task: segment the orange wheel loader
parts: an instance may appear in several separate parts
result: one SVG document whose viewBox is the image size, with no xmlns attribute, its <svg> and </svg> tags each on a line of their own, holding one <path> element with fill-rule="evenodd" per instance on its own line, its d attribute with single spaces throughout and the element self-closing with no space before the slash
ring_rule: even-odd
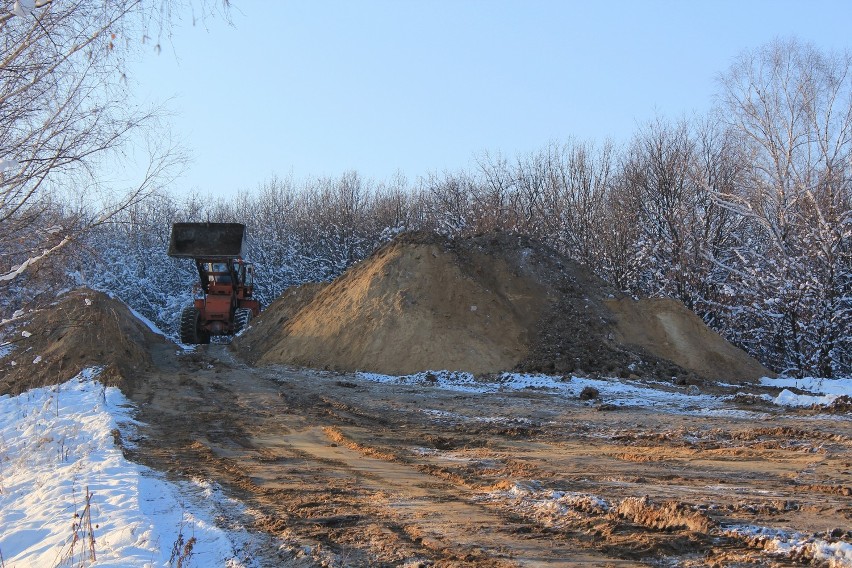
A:
<svg viewBox="0 0 852 568">
<path fill-rule="evenodd" d="M 212 336 L 233 335 L 247 327 L 252 318 L 260 313 L 260 302 L 253 298 L 253 266 L 243 260 L 245 225 L 236 223 L 174 223 L 167 255 L 177 258 L 190 258 L 194 260 L 200 280 L 193 287 L 193 305 L 183 309 L 180 322 L 180 341 L 185 344 L 207 344 Z"/>
</svg>

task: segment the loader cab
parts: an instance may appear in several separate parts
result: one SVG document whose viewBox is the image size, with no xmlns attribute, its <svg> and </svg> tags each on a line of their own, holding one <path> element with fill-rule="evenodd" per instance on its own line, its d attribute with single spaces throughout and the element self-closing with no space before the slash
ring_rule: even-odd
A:
<svg viewBox="0 0 852 568">
<path fill-rule="evenodd" d="M 239 284 L 238 273 L 230 261 L 202 261 L 197 263 L 201 283 L 205 293 L 212 294 L 231 294 L 235 285 Z"/>
<path fill-rule="evenodd" d="M 253 265 L 238 258 L 226 260 L 205 260 L 198 262 L 198 269 L 201 283 L 205 293 L 214 294 L 230 294 L 235 291 L 239 297 L 247 298 L 252 296 L 253 288 Z"/>
<path fill-rule="evenodd" d="M 242 298 L 249 298 L 252 296 L 253 288 L 253 265 L 240 260 L 236 260 L 234 264 L 235 274 L 237 275 L 238 281 L 241 285 L 238 290 L 238 296 Z"/>
<path fill-rule="evenodd" d="M 221 262 L 208 262 L 204 264 L 204 269 L 207 275 L 208 283 L 213 284 L 232 284 L 232 274 L 227 263 Z"/>
</svg>

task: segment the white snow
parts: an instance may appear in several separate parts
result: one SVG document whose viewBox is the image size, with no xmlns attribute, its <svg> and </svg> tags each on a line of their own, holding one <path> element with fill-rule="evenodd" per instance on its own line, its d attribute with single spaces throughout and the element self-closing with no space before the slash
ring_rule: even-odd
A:
<svg viewBox="0 0 852 568">
<path fill-rule="evenodd" d="M 513 483 L 510 488 L 504 491 L 497 491 L 486 494 L 486 499 L 493 500 L 506 500 L 512 504 L 514 509 L 521 514 L 537 518 L 543 525 L 556 528 L 569 518 L 576 518 L 580 513 L 587 514 L 592 513 L 600 515 L 604 514 L 612 508 L 612 504 L 600 497 L 591 494 L 557 490 L 542 490 L 537 482 L 533 481 Z"/>
<path fill-rule="evenodd" d="M 806 407 L 814 405 L 828 405 L 841 396 L 852 396 L 852 378 L 844 378 L 834 379 L 807 377 L 802 379 L 788 378 L 764 378 L 760 381 L 762 385 L 784 389 L 775 397 L 766 395 L 767 399 L 778 405 L 796 407 Z M 810 394 L 799 394 L 792 392 L 789 388 L 805 391 Z"/>
<path fill-rule="evenodd" d="M 359 378 L 373 382 L 430 387 L 474 394 L 532 390 L 576 399 L 585 387 L 592 387 L 599 392 L 599 400 L 616 406 L 633 407 L 652 407 L 667 412 L 733 417 L 755 413 L 733 408 L 728 403 L 734 397 L 702 394 L 697 386 L 685 388 L 663 383 L 651 383 L 612 378 L 563 377 L 538 374 L 504 373 L 491 380 L 477 378 L 471 373 L 441 370 L 422 372 L 410 375 L 396 376 L 364 372 L 356 373 Z M 818 379 L 764 378 L 759 381 L 762 386 L 781 388 L 780 393 L 774 396 L 765 394 L 760 397 L 779 406 L 797 406 L 828 405 L 841 395 L 852 396 L 852 378 L 832 379 Z M 796 394 L 784 387 L 793 387 L 811 394 Z M 720 384 L 716 385 L 734 389 L 734 385 Z"/>
<path fill-rule="evenodd" d="M 599 391 L 599 400 L 616 406 L 633 407 L 653 407 L 674 412 L 697 413 L 710 413 L 723 411 L 726 402 L 721 397 L 699 394 L 688 394 L 686 388 L 669 386 L 668 390 L 648 386 L 638 382 L 612 378 L 571 377 L 566 381 L 560 376 L 518 373 L 505 373 L 492 380 L 478 379 L 468 372 L 432 371 L 403 376 L 394 376 L 362 372 L 356 373 L 359 378 L 375 382 L 428 386 L 467 393 L 480 394 L 513 391 L 527 391 L 548 392 L 558 396 L 577 398 L 586 386 Z"/>
<path fill-rule="evenodd" d="M 832 568 L 843 568 L 852 567 L 852 544 L 842 541 L 829 542 L 823 539 L 795 532 L 791 533 L 787 531 L 752 525 L 732 525 L 725 528 L 723 532 L 730 535 L 753 537 L 760 537 L 764 549 L 768 554 L 788 557 L 793 555 L 806 557 L 825 564 Z"/>
<path fill-rule="evenodd" d="M 41 260 L 57 251 L 72 241 L 70 236 L 66 236 L 56 245 L 49 249 L 44 249 L 41 254 L 29 258 L 19 265 L 14 266 L 5 274 L 0 274 L 0 282 L 10 282 L 22 274 L 31 266 L 35 265 Z"/>
<path fill-rule="evenodd" d="M 131 406 L 117 388 L 105 387 L 95 380 L 98 370 L 88 369 L 70 381 L 59 386 L 34 389 L 14 397 L 0 396 L 0 551 L 5 566 L 19 568 L 80 564 L 88 558 L 90 540 L 86 522 L 80 523 L 88 491 L 91 496 L 90 518 L 97 566 L 146 567 L 169 566 L 174 543 L 195 538 L 187 566 L 245 566 L 236 557 L 234 537 L 216 527 L 212 520 L 216 501 L 215 488 L 201 484 L 175 485 L 164 480 L 160 473 L 127 461 L 114 443 L 113 432 L 132 427 Z"/>
<path fill-rule="evenodd" d="M 112 297 L 123 303 L 134 316 L 143 323 L 154 333 L 164 337 L 168 336 L 160 329 L 152 321 L 141 314 L 124 302 L 117 297 L 111 296 Z"/>
</svg>

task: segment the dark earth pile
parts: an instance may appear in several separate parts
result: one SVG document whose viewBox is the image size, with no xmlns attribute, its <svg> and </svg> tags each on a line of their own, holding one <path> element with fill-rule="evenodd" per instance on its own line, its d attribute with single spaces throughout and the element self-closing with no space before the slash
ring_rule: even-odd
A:
<svg viewBox="0 0 852 568">
<path fill-rule="evenodd" d="M 154 333 L 129 310 L 126 305 L 101 293 L 86 289 L 81 289 L 67 293 L 51 306 L 30 313 L 0 326 L 1 342 L 6 344 L 0 351 L 5 355 L 0 360 L 0 394 L 18 394 L 30 388 L 61 383 L 71 378 L 87 367 L 98 366 L 103 368 L 99 379 L 108 385 L 121 387 L 127 393 L 131 388 L 135 375 L 151 366 L 151 352 L 154 346 L 164 346 L 167 342 L 163 337 Z"/>
</svg>

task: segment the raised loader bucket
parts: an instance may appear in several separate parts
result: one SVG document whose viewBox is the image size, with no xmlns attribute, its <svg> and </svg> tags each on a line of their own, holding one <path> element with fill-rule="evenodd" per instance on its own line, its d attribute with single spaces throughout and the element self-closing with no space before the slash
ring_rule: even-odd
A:
<svg viewBox="0 0 852 568">
<path fill-rule="evenodd" d="M 167 255 L 172 257 L 183 258 L 232 258 L 241 257 L 243 253 L 243 243 L 245 228 L 244 224 L 234 223 L 174 223 L 172 229 L 171 237 Z"/>
</svg>

